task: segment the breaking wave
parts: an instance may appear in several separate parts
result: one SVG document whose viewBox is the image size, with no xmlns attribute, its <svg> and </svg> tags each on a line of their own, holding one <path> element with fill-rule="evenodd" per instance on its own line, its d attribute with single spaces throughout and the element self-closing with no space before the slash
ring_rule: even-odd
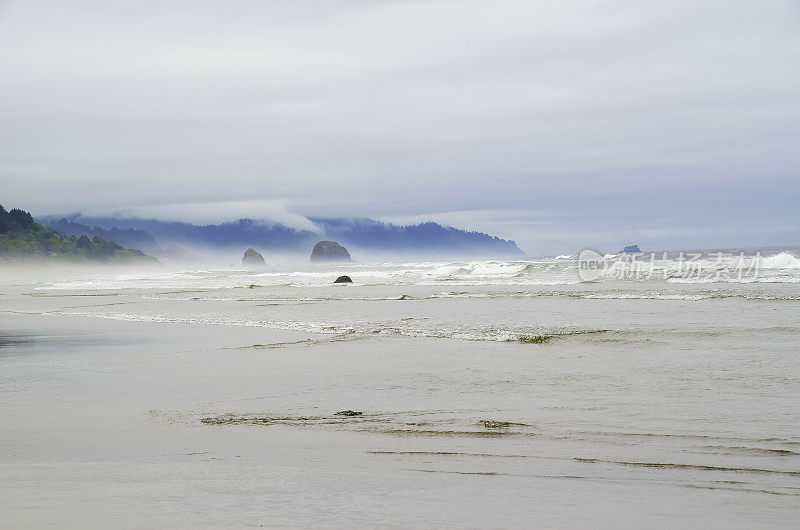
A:
<svg viewBox="0 0 800 530">
<path fill-rule="evenodd" d="M 778 254 L 770 257 L 760 258 L 760 268 L 765 269 L 785 269 L 789 270 L 794 269 L 800 269 L 800 259 L 787 252 L 782 252 Z"/>
<path fill-rule="evenodd" d="M 470 328 L 464 327 L 424 324 L 415 319 L 404 319 L 399 321 L 378 323 L 357 322 L 345 324 L 331 321 L 305 321 L 256 319 L 210 316 L 206 315 L 188 316 L 178 316 L 159 313 L 148 313 L 96 312 L 67 309 L 45 312 L 49 315 L 73 316 L 132 322 L 196 324 L 242 327 L 262 327 L 272 329 L 320 334 L 335 334 L 339 335 L 354 334 L 373 336 L 395 336 L 450 339 L 470 341 L 515 342 L 526 344 L 545 344 L 554 340 L 591 335 L 622 333 L 603 329 L 555 329 L 543 327 L 539 329 L 519 329 L 498 327 Z"/>
<path fill-rule="evenodd" d="M 185 270 L 155 274 L 134 274 L 55 281 L 37 288 L 44 291 L 51 290 L 114 291 L 130 289 L 187 290 L 278 286 L 295 287 L 324 287 L 330 289 L 346 289 L 343 285 L 332 286 L 332 280 L 345 271 L 355 282 L 351 287 L 380 285 L 455 286 L 525 286 L 529 287 L 570 286 L 580 283 L 578 262 L 573 256 L 562 255 L 555 258 L 516 260 L 485 260 L 466 262 L 371 263 L 286 270 Z M 698 258 L 675 257 L 636 261 L 636 275 L 623 274 L 632 263 L 623 255 L 606 255 L 608 266 L 596 281 L 604 283 L 648 284 L 654 282 L 685 284 L 746 283 L 800 283 L 800 259 L 787 251 L 766 257 L 757 256 L 705 255 Z"/>
<path fill-rule="evenodd" d="M 100 278 L 95 277 L 58 281 L 39 287 L 40 290 L 112 290 L 135 289 L 227 289 L 254 286 L 285 286 L 332 287 L 332 280 L 344 270 L 360 285 L 536 285 L 566 285 L 579 283 L 574 264 L 556 264 L 551 260 L 485 261 L 443 263 L 431 262 L 392 264 L 388 263 L 349 265 L 324 269 L 251 271 L 235 270 L 185 270 L 155 274 L 131 274 Z M 346 287 L 338 284 L 335 288 Z"/>
</svg>

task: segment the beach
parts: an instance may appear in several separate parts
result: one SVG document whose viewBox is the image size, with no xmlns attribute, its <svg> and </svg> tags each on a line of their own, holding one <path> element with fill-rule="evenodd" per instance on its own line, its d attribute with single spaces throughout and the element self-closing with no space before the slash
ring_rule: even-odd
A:
<svg viewBox="0 0 800 530">
<path fill-rule="evenodd" d="M 555 265 L 539 261 L 365 264 L 266 271 L 208 270 L 91 275 L 6 282 L 0 287 L 3 325 L 0 331 L 0 525 L 7 528 L 58 527 L 474 527 L 793 527 L 800 502 L 800 383 L 798 290 L 793 265 L 782 262 L 764 282 L 687 282 L 667 280 L 579 282 L 571 260 Z M 339 272 L 353 276 L 354 285 L 330 285 Z"/>
</svg>

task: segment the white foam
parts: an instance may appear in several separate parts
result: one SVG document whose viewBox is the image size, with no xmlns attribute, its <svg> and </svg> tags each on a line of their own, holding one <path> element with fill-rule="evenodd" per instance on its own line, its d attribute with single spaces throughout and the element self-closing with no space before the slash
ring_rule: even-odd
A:
<svg viewBox="0 0 800 530">
<path fill-rule="evenodd" d="M 344 271 L 354 279 L 356 285 L 530 286 L 569 285 L 579 283 L 578 270 L 571 256 L 563 255 L 549 260 L 482 260 L 470 262 L 422 262 L 357 264 L 289 270 L 270 269 L 261 271 L 229 270 L 184 270 L 155 274 L 135 274 L 63 280 L 37 287 L 43 290 L 122 290 L 126 289 L 197 290 L 230 289 L 247 287 L 251 285 L 332 288 L 333 279 Z M 644 260 L 609 259 L 607 267 L 596 281 L 607 282 L 665 281 L 672 283 L 800 283 L 800 259 L 787 252 L 764 258 L 731 256 L 705 257 L 691 261 L 674 259 Z"/>
<path fill-rule="evenodd" d="M 759 267 L 763 269 L 800 269 L 800 259 L 787 252 L 782 252 L 778 254 L 770 257 L 762 257 L 759 263 Z"/>
<path fill-rule="evenodd" d="M 330 335 L 358 334 L 366 336 L 385 335 L 398 335 L 407 337 L 444 338 L 471 341 L 516 341 L 525 337 L 541 335 L 556 335 L 567 336 L 587 332 L 570 328 L 524 328 L 486 327 L 473 329 L 465 327 L 431 324 L 421 325 L 417 322 L 394 321 L 390 322 L 359 322 L 344 324 L 333 321 L 256 320 L 252 319 L 209 316 L 205 315 L 179 316 L 148 312 L 138 313 L 110 312 L 96 312 L 66 309 L 49 312 L 45 314 L 96 318 L 129 322 L 198 324 L 220 326 L 247 327 L 262 327 L 271 329 Z"/>
</svg>

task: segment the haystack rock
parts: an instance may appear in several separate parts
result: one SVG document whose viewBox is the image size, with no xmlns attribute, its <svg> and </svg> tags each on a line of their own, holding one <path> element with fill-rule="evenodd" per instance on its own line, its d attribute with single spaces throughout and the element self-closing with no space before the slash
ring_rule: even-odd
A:
<svg viewBox="0 0 800 530">
<path fill-rule="evenodd" d="M 314 247 L 310 259 L 311 262 L 348 262 L 352 261 L 349 253 L 344 247 L 333 241 L 319 241 Z"/>
<path fill-rule="evenodd" d="M 638 245 L 634 244 L 634 245 L 625 246 L 625 248 L 619 253 L 639 253 L 643 252 L 639 249 Z"/>
<path fill-rule="evenodd" d="M 242 259 L 242 264 L 246 266 L 253 267 L 259 266 L 265 264 L 265 260 L 261 254 L 256 251 L 252 248 L 248 248 L 245 252 Z"/>
<path fill-rule="evenodd" d="M 346 275 L 342 275 L 342 276 L 337 277 L 334 283 L 353 283 L 351 278 L 350 277 Z"/>
</svg>

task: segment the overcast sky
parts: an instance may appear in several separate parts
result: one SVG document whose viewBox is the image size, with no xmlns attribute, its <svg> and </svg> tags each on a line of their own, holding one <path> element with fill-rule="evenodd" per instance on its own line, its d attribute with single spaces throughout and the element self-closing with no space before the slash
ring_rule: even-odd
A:
<svg viewBox="0 0 800 530">
<path fill-rule="evenodd" d="M 0 203 L 39 214 L 122 211 L 214 221 L 247 215 L 303 224 L 298 215 L 372 217 L 402 222 L 430 219 L 513 238 L 530 254 L 573 252 L 588 246 L 608 251 L 635 241 L 644 249 L 800 244 L 800 2 L 795 1 L 417 1 L 387 2 L 217 1 L 0 1 Z"/>
</svg>

